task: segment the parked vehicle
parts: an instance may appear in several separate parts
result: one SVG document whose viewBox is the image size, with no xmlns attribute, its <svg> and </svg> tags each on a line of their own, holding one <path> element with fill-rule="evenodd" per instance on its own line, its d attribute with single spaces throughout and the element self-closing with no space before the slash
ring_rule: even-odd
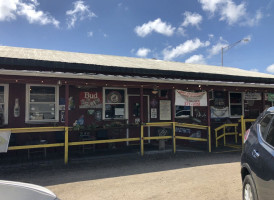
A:
<svg viewBox="0 0 274 200">
<path fill-rule="evenodd" d="M 274 200 L 274 107 L 271 107 L 263 112 L 246 132 L 244 138 L 244 145 L 242 153 L 241 162 L 241 173 L 243 185 L 243 190 L 242 194 L 244 200 Z"/>
<path fill-rule="evenodd" d="M 58 200 L 58 199 L 54 193 L 44 187 L 32 184 L 24 183 L 20 182 L 6 181 L 0 180 L 0 199 L 7 200 Z"/>
</svg>

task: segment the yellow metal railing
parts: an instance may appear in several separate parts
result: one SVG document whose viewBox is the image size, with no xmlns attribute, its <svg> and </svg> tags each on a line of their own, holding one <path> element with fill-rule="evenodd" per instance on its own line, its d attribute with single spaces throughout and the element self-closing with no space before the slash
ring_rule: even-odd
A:
<svg viewBox="0 0 274 200">
<path fill-rule="evenodd" d="M 218 140 L 222 138 L 223 138 L 224 143 L 224 147 L 226 144 L 226 136 L 230 135 L 234 135 L 235 137 L 235 141 L 237 144 L 238 140 L 237 142 L 238 137 L 238 133 L 237 129 L 238 125 L 237 123 L 233 124 L 224 124 L 219 127 L 215 128 L 215 133 L 216 147 L 218 147 Z M 226 128 L 229 127 L 234 127 L 234 132 L 226 132 Z M 219 131 L 221 130 L 223 131 L 222 134 L 218 136 L 218 131 Z"/>
<path fill-rule="evenodd" d="M 0 129 L 2 131 L 10 131 L 11 133 L 11 134 L 30 133 L 38 132 L 41 133 L 47 132 L 64 131 L 65 133 L 65 142 L 63 143 L 42 144 L 33 145 L 29 145 L 13 146 L 8 147 L 8 150 L 18 150 L 29 149 L 42 148 L 61 147 L 65 147 L 65 156 L 64 160 L 66 164 L 68 159 L 68 156 L 67 158 L 68 152 L 67 144 L 68 136 L 68 127 L 33 127 L 29 128 L 14 128 Z"/>
<path fill-rule="evenodd" d="M 239 135 L 241 136 L 242 140 L 242 144 L 244 144 L 244 136 L 246 129 L 246 123 L 249 122 L 253 122 L 257 120 L 255 119 L 244 119 L 244 118 L 242 115 L 241 118 L 238 122 L 242 123 L 241 124 L 241 133 Z"/>
<path fill-rule="evenodd" d="M 155 140 L 168 139 L 172 139 L 173 143 L 173 153 L 176 153 L 176 139 L 188 140 L 199 141 L 208 142 L 209 147 L 208 145 L 209 152 L 211 152 L 211 130 L 209 126 L 205 126 L 193 124 L 180 123 L 176 122 L 156 122 L 152 123 L 146 123 L 142 125 L 141 126 L 141 155 L 144 155 L 144 140 Z M 208 139 L 191 137 L 181 136 L 176 136 L 176 127 L 192 128 L 196 129 L 207 130 L 208 132 Z M 162 136 L 146 137 L 142 136 L 144 135 L 144 127 L 172 127 L 172 136 Z"/>
<path fill-rule="evenodd" d="M 173 122 L 156 122 L 154 123 L 148 123 L 141 125 L 141 130 L 140 137 L 132 138 L 111 139 L 103 140 L 83 141 L 73 142 L 69 142 L 69 127 L 38 127 L 24 128 L 20 128 L 0 129 L 2 131 L 9 130 L 12 134 L 29 133 L 36 133 L 34 132 L 40 133 L 49 132 L 64 131 L 64 141 L 65 142 L 61 143 L 41 144 L 33 145 L 9 146 L 8 150 L 15 150 L 30 149 L 41 148 L 60 147 L 64 147 L 64 163 L 66 164 L 68 163 L 69 147 L 70 146 L 97 144 L 112 143 L 121 142 L 140 141 L 141 155 L 144 155 L 144 140 L 153 140 L 172 139 L 173 143 L 173 152 L 176 153 L 176 139 L 188 140 L 203 141 L 209 143 L 209 152 L 211 152 L 211 140 L 210 127 L 198 125 L 181 123 Z M 181 127 L 208 130 L 208 139 L 180 136 L 176 136 L 176 126 Z M 172 131 L 172 136 L 162 136 L 148 137 L 144 137 L 144 127 L 172 127 L 173 133 Z"/>
</svg>

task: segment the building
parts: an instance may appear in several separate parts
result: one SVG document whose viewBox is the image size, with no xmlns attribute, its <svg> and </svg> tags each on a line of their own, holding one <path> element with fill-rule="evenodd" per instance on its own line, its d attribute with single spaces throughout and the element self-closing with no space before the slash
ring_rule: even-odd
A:
<svg viewBox="0 0 274 200">
<path fill-rule="evenodd" d="M 0 46 L 0 76 L 1 80 L 0 87 L 0 120 L 2 129 L 33 127 L 55 127 L 60 126 L 73 127 L 80 129 L 97 131 L 91 139 L 96 140 L 102 139 L 131 138 L 140 137 L 140 124 L 151 122 L 177 122 L 210 126 L 212 135 L 214 139 L 213 129 L 225 123 L 237 122 L 243 116 L 250 119 L 255 118 L 267 107 L 272 106 L 274 90 L 274 76 L 267 74 L 243 70 L 235 68 L 182 63 L 159 60 L 79 53 Z M 27 137 L 18 133 L 13 141 L 15 145 L 30 144 L 30 141 L 41 141 L 41 138 Z M 193 131 L 179 127 L 176 131 L 184 136 L 206 137 L 206 131 Z M 144 129 L 147 138 L 161 134 L 168 135 L 168 131 L 162 131 L 154 127 Z M 129 146 L 141 142 L 136 140 L 121 142 L 121 145 Z M 54 143 L 57 138 L 55 132 L 46 140 Z M 150 139 L 146 142 L 151 143 Z"/>
</svg>

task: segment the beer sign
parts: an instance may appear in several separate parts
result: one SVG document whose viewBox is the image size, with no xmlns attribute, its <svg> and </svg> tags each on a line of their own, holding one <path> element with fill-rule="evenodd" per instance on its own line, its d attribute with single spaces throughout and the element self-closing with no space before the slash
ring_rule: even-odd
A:
<svg viewBox="0 0 274 200">
<path fill-rule="evenodd" d="M 80 92 L 80 96 L 79 98 L 80 102 L 79 104 L 79 108 L 102 108 L 102 93 L 100 92 Z"/>
</svg>

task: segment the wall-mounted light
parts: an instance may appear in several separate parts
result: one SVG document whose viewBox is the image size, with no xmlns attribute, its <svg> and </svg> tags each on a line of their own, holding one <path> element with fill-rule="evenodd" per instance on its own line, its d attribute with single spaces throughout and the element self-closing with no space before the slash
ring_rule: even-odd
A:
<svg viewBox="0 0 274 200">
<path fill-rule="evenodd" d="M 153 87 L 152 94 L 156 94 L 154 95 L 158 94 L 159 90 L 158 92 L 158 88 L 155 84 Z"/>
<path fill-rule="evenodd" d="M 61 86 L 62 84 L 61 80 L 58 80 L 57 83 L 57 85 Z"/>
</svg>

